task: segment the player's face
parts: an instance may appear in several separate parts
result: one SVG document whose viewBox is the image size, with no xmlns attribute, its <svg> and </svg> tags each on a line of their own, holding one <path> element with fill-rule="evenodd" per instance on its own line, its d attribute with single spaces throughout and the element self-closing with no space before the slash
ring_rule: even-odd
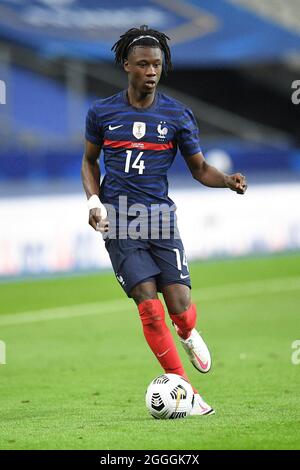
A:
<svg viewBox="0 0 300 470">
<path fill-rule="evenodd" d="M 129 83 L 136 89 L 143 93 L 148 94 L 153 93 L 160 79 L 162 71 L 162 52 L 160 48 L 154 47 L 146 47 L 136 46 L 129 55 L 127 60 L 124 63 L 124 68 L 128 75 Z"/>
</svg>

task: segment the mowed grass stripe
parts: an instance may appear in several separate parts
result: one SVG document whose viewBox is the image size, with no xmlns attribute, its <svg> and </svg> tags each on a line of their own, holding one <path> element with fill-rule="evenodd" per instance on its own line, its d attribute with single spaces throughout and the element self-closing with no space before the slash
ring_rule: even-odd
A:
<svg viewBox="0 0 300 470">
<path fill-rule="evenodd" d="M 0 315 L 0 326 L 6 326 L 52 320 L 103 314 L 111 313 L 121 311 L 127 312 L 133 309 L 132 300 L 126 298 L 122 299 L 117 299 L 110 301 L 77 304 L 70 306 L 63 306 L 46 309 L 6 314 Z M 284 277 L 286 278 L 265 279 L 258 281 L 235 283 L 228 284 L 220 286 L 208 287 L 200 289 L 193 289 L 192 294 L 193 301 L 210 301 L 251 296 L 273 294 L 281 292 L 300 291 L 300 277 Z"/>
</svg>

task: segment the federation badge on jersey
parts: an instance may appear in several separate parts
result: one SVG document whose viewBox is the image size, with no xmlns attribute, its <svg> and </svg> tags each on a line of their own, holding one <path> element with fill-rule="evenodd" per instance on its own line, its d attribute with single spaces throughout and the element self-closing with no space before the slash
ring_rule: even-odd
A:
<svg viewBox="0 0 300 470">
<path fill-rule="evenodd" d="M 146 130 L 146 123 L 142 122 L 134 122 L 133 126 L 133 130 L 132 131 L 134 136 L 138 139 L 140 139 L 145 136 Z"/>
<path fill-rule="evenodd" d="M 157 137 L 160 139 L 165 139 L 168 132 L 168 128 L 165 126 L 164 126 L 166 123 L 166 121 L 160 121 L 159 125 L 157 126 L 157 130 L 159 134 Z"/>
</svg>

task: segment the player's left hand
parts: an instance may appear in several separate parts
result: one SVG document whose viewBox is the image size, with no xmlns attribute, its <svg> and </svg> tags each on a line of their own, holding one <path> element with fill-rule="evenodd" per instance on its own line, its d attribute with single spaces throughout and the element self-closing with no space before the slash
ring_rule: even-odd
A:
<svg viewBox="0 0 300 470">
<path fill-rule="evenodd" d="M 227 175 L 226 179 L 226 183 L 227 187 L 239 194 L 244 194 L 247 189 L 247 181 L 245 176 L 240 173 L 238 173 L 231 175 Z"/>
</svg>

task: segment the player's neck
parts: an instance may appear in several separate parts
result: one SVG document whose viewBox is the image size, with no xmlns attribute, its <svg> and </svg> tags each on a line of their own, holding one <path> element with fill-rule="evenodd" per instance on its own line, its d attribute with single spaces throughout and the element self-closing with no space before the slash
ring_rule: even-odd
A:
<svg viewBox="0 0 300 470">
<path fill-rule="evenodd" d="M 127 90 L 127 98 L 130 105 L 137 108 L 146 108 L 152 105 L 153 102 L 155 98 L 155 90 L 153 93 L 147 94 L 142 93 L 139 91 L 129 86 Z"/>
</svg>

